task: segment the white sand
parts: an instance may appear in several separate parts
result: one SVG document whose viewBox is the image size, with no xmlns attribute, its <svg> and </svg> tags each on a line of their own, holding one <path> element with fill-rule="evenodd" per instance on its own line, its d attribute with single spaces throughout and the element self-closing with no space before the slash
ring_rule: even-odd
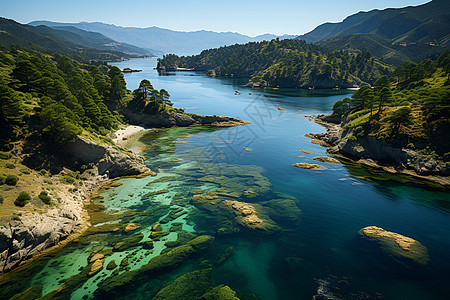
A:
<svg viewBox="0 0 450 300">
<path fill-rule="evenodd" d="M 132 135 L 141 131 L 146 130 L 144 127 L 138 126 L 133 126 L 131 125 L 119 130 L 114 133 L 115 137 L 115 138 L 111 139 L 113 140 L 115 144 L 120 144 L 120 142 L 124 141 L 124 137 L 125 139 L 125 140 Z"/>
</svg>

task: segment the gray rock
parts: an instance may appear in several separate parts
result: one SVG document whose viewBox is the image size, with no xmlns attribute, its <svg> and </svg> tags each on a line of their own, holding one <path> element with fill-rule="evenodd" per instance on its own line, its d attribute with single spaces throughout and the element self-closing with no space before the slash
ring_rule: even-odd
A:
<svg viewBox="0 0 450 300">
<path fill-rule="evenodd" d="M 177 126 L 182 127 L 207 125 L 221 127 L 227 127 L 247 124 L 248 122 L 240 120 L 235 118 L 222 116 L 211 115 L 202 115 L 171 112 L 164 112 L 160 114 L 149 115 L 147 114 L 138 114 L 133 112 L 126 108 L 122 113 L 126 117 L 134 124 L 141 124 L 148 127 L 168 127 Z"/>
</svg>

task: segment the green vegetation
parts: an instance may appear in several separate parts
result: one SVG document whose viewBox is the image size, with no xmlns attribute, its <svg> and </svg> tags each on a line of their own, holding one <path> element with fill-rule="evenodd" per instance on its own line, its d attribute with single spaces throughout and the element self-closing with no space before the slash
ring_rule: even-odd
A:
<svg viewBox="0 0 450 300">
<path fill-rule="evenodd" d="M 149 80 L 144 79 L 140 83 L 139 88 L 133 91 L 133 99 L 128 103 L 127 107 L 133 111 L 137 113 L 155 114 L 162 111 L 172 109 L 173 103 L 169 100 L 170 96 L 169 94 L 164 88 L 159 91 L 155 89 Z"/>
<path fill-rule="evenodd" d="M 0 196 L 0 204 L 3 204 L 4 200 L 4 198 L 1 194 Z"/>
<path fill-rule="evenodd" d="M 15 205 L 20 207 L 24 207 L 29 200 L 31 200 L 31 196 L 27 193 L 28 192 L 22 191 L 14 202 Z"/>
<path fill-rule="evenodd" d="M 126 92 L 125 82 L 121 71 L 116 67 L 101 63 L 94 63 L 86 64 L 68 57 L 57 54 L 53 56 L 44 55 L 38 52 L 21 50 L 12 47 L 8 49 L 0 49 L 0 73 L 5 74 L 0 81 L 0 124 L 8 130 L 2 130 L 0 138 L 5 144 L 32 133 L 43 135 L 55 142 L 61 144 L 71 141 L 84 131 L 99 134 L 104 134 L 116 128 L 118 123 L 116 116 L 123 105 Z M 2 151 L 1 157 L 8 157 Z"/>
<path fill-rule="evenodd" d="M 13 186 L 15 186 L 19 180 L 19 178 L 15 175 L 8 175 L 5 180 L 5 184 Z"/>
<path fill-rule="evenodd" d="M 439 155 L 450 158 L 448 151 L 450 147 L 449 143 L 450 121 L 450 50 L 446 50 L 437 60 L 426 60 L 419 63 L 406 63 L 396 68 L 391 77 L 381 76 L 375 83 L 373 88 L 367 85 L 362 87 L 349 98 L 336 102 L 333 108 L 332 119 L 343 122 L 345 132 L 351 132 L 355 138 L 371 136 L 379 139 L 383 139 L 428 155 Z"/>
<path fill-rule="evenodd" d="M 268 42 L 254 42 L 243 45 L 236 45 L 207 50 L 196 56 L 179 57 L 173 54 L 167 55 L 158 60 L 158 70 L 174 70 L 178 68 L 190 68 L 202 71 L 207 71 L 210 76 L 243 77 L 249 78 L 253 86 L 268 87 L 317 88 L 349 87 L 358 84 L 373 84 L 378 77 L 389 73 L 390 67 L 372 56 L 369 51 L 347 50 L 331 51 L 316 45 L 310 44 L 300 40 L 280 40 L 276 39 Z"/>
<path fill-rule="evenodd" d="M 9 159 L 12 157 L 11 153 L 0 151 L 0 159 L 6 159 L 4 160 Z"/>
<path fill-rule="evenodd" d="M 44 203 L 48 205 L 52 204 L 52 201 L 50 196 L 48 196 L 48 192 L 43 190 L 43 192 L 42 190 L 38 196 L 40 200 L 41 199 Z"/>
<path fill-rule="evenodd" d="M 42 26 L 38 27 L 18 23 L 13 20 L 0 17 L 0 31 L 8 33 L 0 35 L 0 47 L 14 45 L 14 47 L 24 47 L 47 54 L 53 55 L 56 53 L 67 55 L 78 60 L 92 60 L 115 61 L 119 61 L 125 58 L 129 58 L 135 56 L 116 51 L 107 50 L 106 44 L 115 43 L 115 41 L 108 39 L 109 41 L 102 40 L 103 45 L 99 45 L 98 41 L 91 33 L 79 30 L 75 33 L 61 30 L 57 30 L 47 27 Z M 125 52 L 130 50 L 115 46 L 115 49 L 123 49 Z M 133 47 L 135 51 L 130 52 L 139 51 L 137 47 Z M 103 48 L 102 50 L 92 48 L 94 47 Z"/>
</svg>

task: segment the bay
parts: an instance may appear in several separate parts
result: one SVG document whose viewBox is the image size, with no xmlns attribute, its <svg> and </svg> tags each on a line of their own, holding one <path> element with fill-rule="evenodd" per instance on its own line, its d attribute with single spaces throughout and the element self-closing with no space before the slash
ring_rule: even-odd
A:
<svg viewBox="0 0 450 300">
<path fill-rule="evenodd" d="M 142 79 L 149 79 L 155 88 L 168 90 L 174 105 L 191 113 L 225 115 L 253 122 L 248 125 L 229 128 L 176 128 L 153 131 L 141 138 L 136 144 L 144 149 L 147 166 L 159 172 L 156 177 L 120 179 L 123 185 L 104 191 L 101 202 L 109 212 L 131 209 L 140 214 L 139 218 L 126 219 L 143 225 L 138 231 L 146 237 L 150 234 L 150 227 L 168 216 L 169 209 L 180 208 L 185 214 L 162 225 L 167 231 L 174 222 L 181 222 L 188 233 L 215 235 L 214 246 L 201 256 L 192 258 L 177 268 L 155 278 L 144 278 L 138 287 L 129 288 L 125 285 L 117 299 L 151 298 L 163 287 L 179 276 L 199 268 L 212 265 L 215 284 L 226 284 L 242 299 L 444 299 L 450 291 L 448 284 L 450 277 L 450 198 L 448 192 L 432 188 L 407 176 L 393 175 L 349 163 L 337 164 L 320 163 L 324 170 L 305 170 L 292 166 L 296 162 L 317 163 L 312 157 L 326 155 L 326 149 L 309 141 L 304 135 L 311 132 L 324 132 L 324 128 L 312 121 L 311 115 L 330 113 L 335 102 L 351 95 L 349 91 L 310 91 L 285 89 L 266 91 L 257 91 L 244 87 L 245 80 L 210 78 L 199 72 L 158 73 L 155 69 L 156 58 L 131 60 L 113 64 L 121 68 L 141 69 L 142 72 L 125 74 L 128 89 L 136 89 Z M 239 180 L 251 176 L 262 184 L 270 186 L 270 192 L 250 201 L 263 203 L 277 197 L 293 199 L 302 212 L 296 221 L 277 219 L 277 223 L 283 230 L 271 235 L 264 235 L 249 231 L 226 235 L 217 234 L 219 227 L 216 219 L 190 202 L 193 189 L 213 190 L 214 183 L 202 181 L 208 175 L 225 176 L 239 189 Z M 78 269 L 83 267 L 90 252 L 101 246 L 108 246 L 106 237 L 89 240 L 89 244 L 68 246 L 59 254 L 46 260 L 43 268 L 33 274 L 29 285 L 44 285 L 44 295 L 62 285 L 62 280 L 77 273 Z M 427 247 L 431 260 L 426 266 L 405 263 L 387 255 L 376 246 L 362 242 L 357 235 L 358 230 L 372 224 L 416 239 Z M 150 252 L 139 246 L 124 252 L 116 252 L 107 258 L 105 265 L 114 258 L 118 262 L 126 256 L 130 256 L 130 269 L 135 270 L 163 251 L 165 242 L 177 240 L 173 231 Z M 102 294 L 96 291 L 98 284 L 113 272 L 104 270 L 101 274 L 90 278 L 71 294 L 72 299 L 102 298 Z M 222 253 L 232 247 L 232 254 L 222 264 L 214 264 Z M 143 200 L 148 192 L 155 193 L 149 200 Z M 142 214 L 151 209 L 154 214 Z"/>
</svg>

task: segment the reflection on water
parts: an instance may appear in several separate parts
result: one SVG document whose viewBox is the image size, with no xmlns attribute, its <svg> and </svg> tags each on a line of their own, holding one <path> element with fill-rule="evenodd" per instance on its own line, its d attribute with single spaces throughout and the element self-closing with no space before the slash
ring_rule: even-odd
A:
<svg viewBox="0 0 450 300">
<path fill-rule="evenodd" d="M 144 149 L 147 165 L 158 174 L 152 177 L 120 179 L 101 191 L 101 195 L 89 209 L 93 225 L 83 236 L 57 253 L 42 258 L 3 278 L 0 287 L 3 294 L 9 297 L 32 286 L 38 295 L 50 292 L 50 298 L 78 299 L 105 298 L 114 293 L 116 299 L 152 298 L 169 284 L 175 296 L 184 293 L 193 299 L 219 292 L 230 292 L 223 284 L 234 290 L 240 299 L 443 299 L 450 291 L 447 283 L 450 277 L 449 193 L 407 176 L 394 175 L 345 161 L 341 164 L 320 163 L 324 170 L 306 170 L 293 167 L 296 162 L 317 163 L 312 157 L 326 155 L 323 147 L 311 143 L 303 134 L 324 131 L 322 127 L 309 120 L 309 115 L 330 112 L 334 102 L 343 98 L 345 91 L 253 90 L 245 88 L 241 80 L 209 78 L 200 73 L 179 72 L 170 76 L 161 76 L 153 69 L 155 59 L 120 62 L 116 64 L 121 68 L 128 67 L 144 71 L 125 75 L 129 89 L 134 89 L 142 78 L 148 78 L 157 89 L 164 88 L 169 91 L 176 106 L 189 108 L 188 112 L 227 115 L 251 121 L 250 125 L 218 129 L 206 127 L 161 129 L 151 131 L 136 142 Z M 427 247 L 432 261 L 424 267 L 390 257 L 379 248 L 358 238 L 357 231 L 369 225 L 375 225 L 416 239 Z M 200 246 L 185 246 L 204 235 L 214 236 L 214 242 Z M 103 268 L 98 273 L 90 274 L 95 257 L 103 261 Z M 185 278 L 191 278 L 199 273 L 199 284 L 186 284 Z M 233 95 L 237 89 L 242 95 Z"/>
</svg>

